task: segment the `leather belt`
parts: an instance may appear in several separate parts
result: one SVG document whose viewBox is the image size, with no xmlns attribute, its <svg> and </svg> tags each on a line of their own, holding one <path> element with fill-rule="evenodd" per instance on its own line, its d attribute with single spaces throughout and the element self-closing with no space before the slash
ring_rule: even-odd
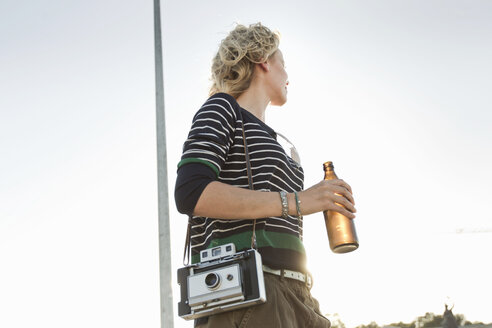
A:
<svg viewBox="0 0 492 328">
<path fill-rule="evenodd" d="M 300 281 L 306 284 L 306 286 L 310 289 L 312 288 L 313 282 L 312 278 L 310 274 L 304 274 L 300 272 L 283 269 L 279 269 L 279 270 L 272 269 L 267 266 L 263 265 L 263 271 L 272 274 L 282 277 L 284 277 Z"/>
</svg>

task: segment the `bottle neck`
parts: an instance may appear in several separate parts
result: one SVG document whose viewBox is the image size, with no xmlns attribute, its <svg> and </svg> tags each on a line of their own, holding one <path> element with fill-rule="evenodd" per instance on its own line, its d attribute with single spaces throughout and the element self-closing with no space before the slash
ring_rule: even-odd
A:
<svg viewBox="0 0 492 328">
<path fill-rule="evenodd" d="M 325 173 L 324 179 L 327 180 L 339 179 L 338 178 L 337 176 L 333 170 L 326 170 Z"/>
<path fill-rule="evenodd" d="M 323 165 L 323 170 L 324 168 L 325 175 L 324 179 L 327 180 L 338 179 L 338 178 L 334 171 L 334 167 L 332 162 L 330 160 L 329 162 L 325 162 Z"/>
</svg>

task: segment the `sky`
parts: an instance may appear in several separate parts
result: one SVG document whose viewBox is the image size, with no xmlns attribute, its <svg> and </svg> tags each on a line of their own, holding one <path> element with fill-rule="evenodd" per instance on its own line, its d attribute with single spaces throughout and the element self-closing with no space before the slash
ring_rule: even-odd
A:
<svg viewBox="0 0 492 328">
<path fill-rule="evenodd" d="M 402 321 L 409 322 L 429 311 L 442 315 L 445 300 L 453 300 L 455 313 L 463 313 L 469 321 L 492 322 L 492 267 L 489 262 L 492 239 L 491 143 L 492 3 L 484 0 L 412 1 L 241 1 L 162 1 L 162 18 L 172 266 L 175 305 L 179 300 L 175 271 L 181 266 L 187 218 L 176 211 L 173 196 L 176 167 L 193 115 L 207 98 L 211 60 L 220 42 L 235 25 L 260 22 L 282 34 L 280 43 L 289 76 L 289 99 L 286 105 L 267 109 L 266 123 L 292 140 L 300 154 L 307 188 L 323 179 L 322 162 L 333 160 L 337 174 L 352 186 L 357 208 L 356 226 L 361 247 L 353 253 L 341 255 L 330 252 L 322 213 L 305 216 L 305 242 L 310 270 L 314 276 L 313 295 L 320 301 L 322 313 L 338 315 L 348 328 L 374 321 L 381 325 Z M 160 326 L 154 64 L 152 1 L 104 0 L 82 2 L 1 0 L 0 11 L 0 327 L 156 327 Z M 174 327 L 192 327 L 191 323 L 179 318 L 175 307 Z"/>
</svg>

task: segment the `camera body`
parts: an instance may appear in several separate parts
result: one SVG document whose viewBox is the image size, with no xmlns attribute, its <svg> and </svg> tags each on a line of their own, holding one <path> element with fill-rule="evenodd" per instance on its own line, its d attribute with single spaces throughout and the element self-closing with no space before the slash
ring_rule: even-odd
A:
<svg viewBox="0 0 492 328">
<path fill-rule="evenodd" d="M 181 296 L 181 300 L 178 304 L 178 315 L 184 319 L 189 320 L 233 310 L 266 302 L 266 294 L 265 290 L 261 256 L 256 250 L 252 249 L 236 253 L 234 244 L 230 243 L 201 251 L 200 256 L 200 263 L 195 264 L 178 269 L 177 273 Z"/>
</svg>

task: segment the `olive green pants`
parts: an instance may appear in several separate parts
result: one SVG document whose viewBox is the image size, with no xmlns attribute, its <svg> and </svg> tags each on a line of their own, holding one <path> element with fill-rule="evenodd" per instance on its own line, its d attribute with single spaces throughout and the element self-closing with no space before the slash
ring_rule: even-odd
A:
<svg viewBox="0 0 492 328">
<path fill-rule="evenodd" d="M 264 273 L 267 302 L 263 304 L 211 316 L 207 319 L 199 319 L 195 321 L 195 327 L 202 328 L 231 328 L 235 327 L 244 328 L 305 328 L 329 328 L 331 325 L 330 321 L 320 313 L 319 304 L 317 300 L 313 298 L 309 290 L 305 284 L 299 281 L 274 275 L 268 273 Z"/>
</svg>

